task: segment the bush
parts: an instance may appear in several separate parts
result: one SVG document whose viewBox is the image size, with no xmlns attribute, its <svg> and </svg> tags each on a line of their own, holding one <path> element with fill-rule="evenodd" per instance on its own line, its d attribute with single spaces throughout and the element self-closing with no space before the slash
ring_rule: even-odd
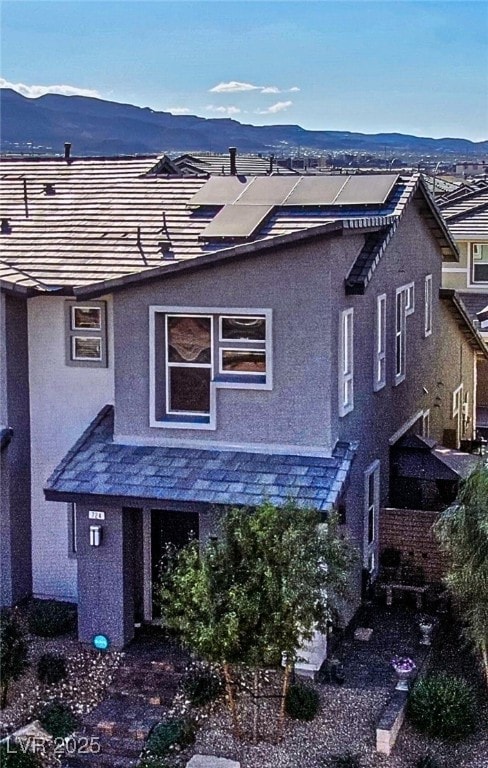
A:
<svg viewBox="0 0 488 768">
<path fill-rule="evenodd" d="M 360 757 L 357 755 L 350 752 L 346 752 L 340 755 L 336 755 L 332 757 L 332 768 L 360 768 Z"/>
<path fill-rule="evenodd" d="M 182 684 L 183 690 L 193 706 L 200 707 L 216 699 L 222 694 L 224 687 L 222 678 L 218 671 L 210 665 L 196 662 L 188 666 Z"/>
<path fill-rule="evenodd" d="M 41 656 L 37 664 L 37 677 L 41 683 L 50 684 L 56 684 L 67 677 L 66 662 L 64 657 L 56 654 L 47 653 Z"/>
<path fill-rule="evenodd" d="M 40 768 L 40 764 L 38 756 L 32 751 L 23 751 L 20 745 L 16 745 L 11 739 L 9 742 L 0 744 L 0 765 L 4 768 Z"/>
<path fill-rule="evenodd" d="M 176 745 L 184 747 L 194 743 L 195 739 L 195 724 L 190 718 L 175 718 L 159 724 L 154 727 L 149 736 L 146 747 L 151 756 L 162 757 L 166 756 Z"/>
<path fill-rule="evenodd" d="M 475 729 L 475 698 L 472 688 L 462 679 L 444 674 L 433 674 L 428 677 L 417 681 L 412 689 L 409 699 L 407 712 L 410 720 L 419 730 L 432 736 L 448 739 L 460 739 L 465 737 Z"/>
<path fill-rule="evenodd" d="M 416 764 L 416 768 L 441 768 L 441 765 L 437 758 L 431 753 L 427 753 L 419 759 Z"/>
<path fill-rule="evenodd" d="M 10 611 L 5 609 L 0 612 L 0 667 L 1 671 L 0 694 L 0 708 L 3 709 L 7 704 L 8 689 L 11 682 L 17 680 L 22 674 L 28 665 L 27 655 L 28 651 L 27 644 L 25 640 L 23 630 L 19 622 L 15 611 Z"/>
<path fill-rule="evenodd" d="M 56 738 L 63 738 L 71 734 L 76 729 L 77 723 L 77 719 L 70 709 L 65 705 L 59 702 L 53 702 L 45 707 L 40 716 L 39 719 L 46 731 Z"/>
<path fill-rule="evenodd" d="M 285 711 L 291 718 L 300 720 L 309 721 L 313 719 L 317 713 L 319 708 L 320 702 L 319 696 L 316 690 L 310 686 L 302 683 L 296 683 L 289 686 L 285 701 Z"/>
<path fill-rule="evenodd" d="M 38 600 L 33 603 L 28 616 L 28 627 L 30 633 L 43 637 L 52 637 L 68 633 L 76 628 L 76 609 L 71 604 L 50 600 Z"/>
</svg>

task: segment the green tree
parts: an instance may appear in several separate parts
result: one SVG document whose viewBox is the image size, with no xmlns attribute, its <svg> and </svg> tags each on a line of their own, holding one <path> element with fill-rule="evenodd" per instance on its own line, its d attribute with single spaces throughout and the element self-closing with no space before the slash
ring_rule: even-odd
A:
<svg viewBox="0 0 488 768">
<path fill-rule="evenodd" d="M 457 601 L 464 621 L 466 634 L 480 655 L 488 687 L 488 464 L 478 466 L 461 484 L 456 501 L 442 513 L 435 527 L 435 531 L 441 546 L 448 558 L 448 569 L 445 582 Z"/>
<path fill-rule="evenodd" d="M 27 655 L 28 651 L 23 631 L 20 625 L 15 611 L 2 610 L 0 618 L 0 708 L 4 709 L 7 704 L 7 698 L 10 683 L 18 679 L 28 665 Z"/>
<path fill-rule="evenodd" d="M 222 517 L 218 539 L 211 540 L 202 552 L 196 540 L 179 553 L 166 571 L 160 591 L 163 615 L 167 625 L 177 631 L 186 645 L 208 661 L 222 664 L 226 682 L 227 694 L 236 732 L 240 733 L 233 684 L 233 665 L 245 664 L 257 669 L 261 666 L 279 662 L 283 653 L 286 661 L 280 716 L 280 729 L 284 714 L 284 704 L 291 668 L 302 641 L 311 638 L 315 629 L 325 631 L 328 620 L 338 613 L 340 603 L 348 594 L 348 578 L 354 557 L 350 544 L 339 534 L 337 518 L 332 513 L 322 525 L 320 514 L 290 501 L 281 508 L 267 502 L 254 509 L 231 509 Z"/>
</svg>

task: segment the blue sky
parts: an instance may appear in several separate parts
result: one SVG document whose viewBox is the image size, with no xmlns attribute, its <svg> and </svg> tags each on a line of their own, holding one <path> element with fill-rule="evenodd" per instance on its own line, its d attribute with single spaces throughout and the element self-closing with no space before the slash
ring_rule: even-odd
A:
<svg viewBox="0 0 488 768">
<path fill-rule="evenodd" d="M 119 0 L 112 2 L 65 0 L 2 0 L 1 78 L 26 95 L 39 95 L 49 89 L 64 93 L 79 92 L 156 109 L 212 117 L 232 117 L 247 124 L 299 124 L 308 129 L 359 131 L 369 133 L 392 131 L 435 137 L 454 136 L 477 140 L 488 139 L 488 3 L 483 0 L 444 1 L 402 0 L 317 0 L 242 0 L 236 3 L 225 0 L 151 0 Z"/>
</svg>

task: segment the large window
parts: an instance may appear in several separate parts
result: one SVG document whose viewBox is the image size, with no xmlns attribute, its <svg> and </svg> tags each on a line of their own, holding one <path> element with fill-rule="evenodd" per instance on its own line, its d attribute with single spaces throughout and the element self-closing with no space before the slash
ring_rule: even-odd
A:
<svg viewBox="0 0 488 768">
<path fill-rule="evenodd" d="M 108 359 L 107 352 L 106 305 L 104 301 L 93 301 L 78 303 L 70 300 L 65 302 L 65 336 L 66 340 L 65 355 L 66 365 L 84 367 L 106 367 Z"/>
<path fill-rule="evenodd" d="M 216 393 L 217 388 L 271 389 L 271 310 L 244 310 L 188 309 L 169 307 L 151 307 L 150 359 L 151 363 L 151 426 L 208 429 L 215 429 Z"/>
<path fill-rule="evenodd" d="M 364 565 L 371 573 L 375 571 L 376 567 L 376 552 L 378 540 L 379 506 L 380 508 L 380 462 L 376 461 L 367 468 L 364 476 L 365 480 L 364 491 L 364 511 L 365 515 L 364 524 Z"/>
<path fill-rule="evenodd" d="M 374 390 L 377 391 L 384 387 L 386 382 L 386 295 L 383 294 L 377 297 L 376 312 L 375 339 L 374 370 Z"/>
<path fill-rule="evenodd" d="M 339 370 L 339 415 L 344 416 L 354 409 L 354 356 L 353 352 L 354 348 L 354 327 L 353 323 L 354 311 L 352 308 L 342 312 L 340 316 Z"/>
<path fill-rule="evenodd" d="M 488 243 L 473 243 L 471 248 L 472 271 L 471 275 L 473 283 L 477 283 L 488 284 Z"/>
</svg>

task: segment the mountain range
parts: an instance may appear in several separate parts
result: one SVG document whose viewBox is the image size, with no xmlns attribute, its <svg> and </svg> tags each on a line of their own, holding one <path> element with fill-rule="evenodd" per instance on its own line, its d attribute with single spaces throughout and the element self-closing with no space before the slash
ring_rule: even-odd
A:
<svg viewBox="0 0 488 768">
<path fill-rule="evenodd" d="M 71 142 L 75 155 L 93 155 L 175 153 L 196 151 L 225 152 L 229 146 L 237 146 L 240 152 L 291 154 L 299 148 L 319 153 L 330 152 L 406 153 L 415 155 L 479 157 L 488 151 L 488 141 L 474 142 L 459 138 L 446 138 L 436 139 L 393 133 L 367 134 L 342 131 L 310 131 L 295 125 L 255 126 L 224 118 L 210 119 L 188 115 L 174 115 L 170 113 L 88 97 L 47 94 L 37 98 L 26 98 L 13 89 L 0 89 L 0 124 L 1 148 L 3 152 L 19 151 L 29 142 L 47 152 L 63 154 L 65 140 Z"/>
</svg>

